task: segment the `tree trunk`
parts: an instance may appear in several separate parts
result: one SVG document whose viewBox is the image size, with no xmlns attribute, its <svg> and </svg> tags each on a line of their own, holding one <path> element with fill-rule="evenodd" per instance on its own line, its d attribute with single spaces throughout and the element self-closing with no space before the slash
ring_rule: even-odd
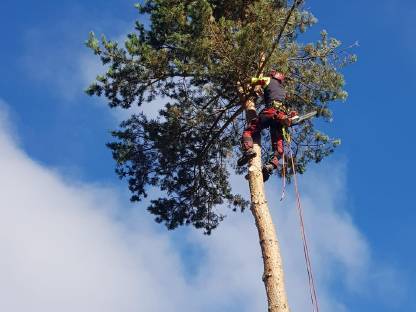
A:
<svg viewBox="0 0 416 312">
<path fill-rule="evenodd" d="M 249 163 L 249 184 L 251 199 L 251 211 L 254 217 L 259 236 L 264 266 L 263 281 L 265 285 L 268 301 L 268 312 L 290 312 L 284 282 L 283 264 L 276 232 L 268 206 L 265 195 L 263 178 L 261 169 L 262 167 L 260 142 L 255 142 L 253 147 L 257 154 Z M 247 120 L 251 120 L 256 114 L 254 103 L 251 101 L 246 101 L 245 106 Z"/>
</svg>

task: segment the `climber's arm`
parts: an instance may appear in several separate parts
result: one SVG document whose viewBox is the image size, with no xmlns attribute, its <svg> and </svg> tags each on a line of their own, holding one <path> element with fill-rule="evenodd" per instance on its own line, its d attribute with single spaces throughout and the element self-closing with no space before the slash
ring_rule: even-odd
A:
<svg viewBox="0 0 416 312">
<path fill-rule="evenodd" d="M 263 88 L 264 88 L 270 83 L 271 79 L 270 77 L 264 77 L 260 76 L 262 77 L 255 77 L 251 78 L 251 84 L 256 86 L 259 85 Z"/>
</svg>

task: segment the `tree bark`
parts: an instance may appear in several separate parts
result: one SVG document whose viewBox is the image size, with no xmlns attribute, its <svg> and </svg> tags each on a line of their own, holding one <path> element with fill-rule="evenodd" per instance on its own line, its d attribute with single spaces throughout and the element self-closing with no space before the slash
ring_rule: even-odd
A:
<svg viewBox="0 0 416 312">
<path fill-rule="evenodd" d="M 261 149 L 260 142 L 255 141 L 253 147 L 257 155 L 249 163 L 249 184 L 251 199 L 251 211 L 254 217 L 256 226 L 258 231 L 264 266 L 263 281 L 265 285 L 267 295 L 269 312 L 290 312 L 285 288 L 284 279 L 283 264 L 277 235 L 268 206 L 265 194 L 262 172 Z M 245 103 L 246 115 L 247 121 L 256 116 L 255 104 L 248 99 Z"/>
</svg>

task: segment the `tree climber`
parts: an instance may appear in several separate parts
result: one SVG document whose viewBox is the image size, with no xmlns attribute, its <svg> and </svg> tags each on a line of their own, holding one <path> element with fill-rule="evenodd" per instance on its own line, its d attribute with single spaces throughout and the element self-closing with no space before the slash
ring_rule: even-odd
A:
<svg viewBox="0 0 416 312">
<path fill-rule="evenodd" d="M 261 111 L 257 117 L 250 121 L 247 127 L 243 132 L 242 139 L 243 156 L 237 162 L 237 166 L 243 166 L 251 159 L 257 155 L 253 148 L 253 137 L 259 140 L 262 129 L 269 128 L 270 132 L 273 154 L 268 163 L 263 166 L 262 170 L 264 182 L 268 180 L 274 169 L 278 168 L 278 162 L 284 153 L 283 146 L 283 128 L 291 125 L 291 119 L 297 116 L 296 111 L 289 111 L 284 103 L 286 96 L 286 92 L 283 85 L 285 77 L 283 74 L 275 70 L 271 70 L 269 77 L 260 77 L 251 79 L 251 84 L 256 86 L 259 85 L 263 88 L 263 95 L 266 108 Z"/>
</svg>

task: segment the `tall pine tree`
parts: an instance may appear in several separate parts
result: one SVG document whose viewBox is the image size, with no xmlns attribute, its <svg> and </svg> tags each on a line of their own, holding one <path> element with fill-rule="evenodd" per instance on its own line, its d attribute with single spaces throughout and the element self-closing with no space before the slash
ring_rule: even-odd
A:
<svg viewBox="0 0 416 312">
<path fill-rule="evenodd" d="M 128 181 L 132 201 L 139 201 L 148 196 L 148 190 L 157 186 L 163 195 L 153 199 L 147 208 L 157 222 L 164 223 L 170 230 L 189 223 L 209 234 L 225 217 L 217 208 L 226 204 L 234 211 L 250 207 L 258 229 L 265 269 L 263 277 L 268 299 L 269 311 L 288 311 L 279 246 L 265 196 L 261 170 L 261 152 L 260 141 L 254 145 L 257 155 L 249 164 L 248 179 L 252 203 L 232 191 L 229 179 L 230 173 L 246 174 L 246 169 L 237 168 L 234 163 L 240 155 L 240 136 L 247 123 L 263 106 L 249 82 L 251 78 L 276 68 L 287 76 L 288 105 L 301 114 L 314 110 L 319 112 L 318 117 L 328 121 L 331 117 L 329 102 L 346 98 L 343 76 L 338 70 L 355 59 L 340 49 L 340 41 L 329 37 L 323 30 L 319 42 L 303 44 L 297 38 L 317 21 L 310 12 L 302 10 L 302 1 L 247 0 L 149 0 L 137 7 L 140 17 L 123 45 L 105 38 L 99 40 L 91 33 L 87 44 L 100 59 L 107 69 L 87 90 L 87 94 L 107 97 L 110 107 L 129 108 L 133 106 L 152 105 L 153 100 L 163 97 L 169 102 L 159 111 L 159 118 L 152 119 L 143 114 L 137 114 L 122 122 L 120 128 L 112 132 L 115 140 L 108 145 L 116 162 L 116 173 Z M 338 143 L 316 129 L 312 121 L 307 121 L 293 129 L 291 144 L 295 154 L 297 171 L 303 174 L 309 162 L 318 162 L 331 153 Z"/>
</svg>

